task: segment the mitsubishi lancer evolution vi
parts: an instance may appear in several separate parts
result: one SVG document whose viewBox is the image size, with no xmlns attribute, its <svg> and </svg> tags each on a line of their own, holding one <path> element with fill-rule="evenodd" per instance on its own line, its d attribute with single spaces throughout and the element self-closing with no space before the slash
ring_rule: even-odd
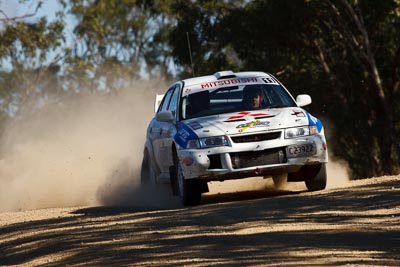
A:
<svg viewBox="0 0 400 267">
<path fill-rule="evenodd" d="M 170 182 L 174 194 L 179 196 L 184 205 L 193 205 L 201 203 L 201 193 L 208 192 L 208 181 L 220 181 L 258 176 L 272 178 L 275 184 L 283 180 L 290 182 L 304 181 L 309 191 L 324 190 L 327 182 L 326 166 L 328 159 L 327 145 L 322 122 L 301 107 L 311 104 L 311 96 L 304 94 L 298 95 L 295 100 L 279 80 L 272 75 L 264 72 L 243 72 L 221 71 L 212 75 L 187 79 L 176 82 L 168 89 L 160 102 L 155 115 L 148 126 L 141 171 L 141 182 L 145 185 L 155 185 L 164 181 Z"/>
</svg>

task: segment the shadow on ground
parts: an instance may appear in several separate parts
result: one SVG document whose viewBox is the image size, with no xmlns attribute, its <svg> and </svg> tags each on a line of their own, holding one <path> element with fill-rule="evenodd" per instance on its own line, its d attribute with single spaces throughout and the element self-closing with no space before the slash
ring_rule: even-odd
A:
<svg viewBox="0 0 400 267">
<path fill-rule="evenodd" d="M 259 191 L 217 195 L 205 197 L 202 205 L 196 207 L 163 209 L 151 207 L 94 207 L 77 209 L 67 216 L 58 218 L 13 224 L 0 228 L 0 265 L 16 265 L 20 264 L 45 266 L 76 265 L 104 266 L 133 265 L 175 266 L 179 265 L 202 266 L 250 266 L 254 265 L 273 266 L 279 265 L 292 266 L 331 265 L 375 265 L 396 266 L 400 265 L 400 218 L 399 179 L 381 183 L 319 192 L 291 192 L 285 191 L 264 193 Z"/>
</svg>

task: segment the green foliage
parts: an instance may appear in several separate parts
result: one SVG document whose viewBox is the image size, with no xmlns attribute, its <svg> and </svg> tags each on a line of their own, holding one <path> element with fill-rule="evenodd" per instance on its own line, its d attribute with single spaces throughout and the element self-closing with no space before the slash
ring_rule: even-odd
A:
<svg viewBox="0 0 400 267">
<path fill-rule="evenodd" d="M 62 20 L 62 14 L 59 14 L 55 20 L 50 22 L 44 17 L 37 18 L 36 15 L 41 6 L 41 2 L 37 2 L 34 11 L 27 11 L 27 13 L 16 17 L 10 17 L 3 11 L 1 11 L 4 17 L 0 19 L 0 83 L 1 109 L 2 117 L 14 116 L 20 110 L 26 107 L 32 98 L 39 96 L 56 93 L 60 88 L 56 81 L 59 68 L 56 61 L 52 56 L 57 51 L 64 41 L 64 23 Z M 26 3 L 31 1 L 20 1 Z M 63 5 L 63 0 L 59 2 Z"/>
<path fill-rule="evenodd" d="M 170 29 L 168 16 L 164 12 L 168 2 L 162 1 L 155 1 L 151 4 L 146 1 L 125 0 L 103 1 L 85 1 L 71 0 L 71 12 L 78 20 L 74 32 L 79 41 L 75 45 L 72 56 L 74 59 L 70 62 L 79 62 L 78 69 L 85 63 L 88 70 L 84 72 L 72 70 L 72 73 L 85 74 L 95 81 L 94 88 L 106 88 L 110 90 L 120 87 L 121 80 L 129 76 L 133 78 L 139 78 L 141 69 L 144 68 L 147 75 L 152 75 L 163 72 L 157 76 L 169 76 L 167 65 L 170 56 L 165 44 L 165 39 Z M 78 76 L 78 80 L 84 77 Z"/>
<path fill-rule="evenodd" d="M 171 7 L 177 21 L 176 26 L 171 33 L 169 42 L 175 59 L 175 63 L 183 67 L 181 77 L 193 76 L 191 68 L 190 56 L 188 48 L 187 34 L 189 36 L 190 46 L 192 51 L 194 70 L 195 76 L 209 74 L 217 71 L 223 68 L 237 70 L 240 64 L 234 52 L 229 45 L 225 44 L 221 38 L 224 34 L 224 31 L 230 31 L 234 28 L 222 28 L 221 22 L 225 16 L 230 14 L 232 7 L 240 6 L 243 1 L 229 1 L 228 3 L 220 1 L 202 0 L 204 1 L 176 1 Z"/>
<path fill-rule="evenodd" d="M 60 39 L 62 38 L 63 24 L 58 21 L 49 24 L 45 18 L 41 18 L 34 22 L 18 22 L 11 24 L 3 24 L 4 29 L 0 34 L 0 57 L 2 61 L 9 60 L 14 64 L 19 63 L 29 64 L 31 60 L 35 60 L 37 65 L 38 65 L 47 59 L 49 50 L 56 48 L 60 45 Z"/>
</svg>

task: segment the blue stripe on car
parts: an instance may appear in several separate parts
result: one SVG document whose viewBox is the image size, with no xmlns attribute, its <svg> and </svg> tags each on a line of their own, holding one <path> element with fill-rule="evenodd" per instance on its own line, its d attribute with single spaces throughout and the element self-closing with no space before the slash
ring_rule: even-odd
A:
<svg viewBox="0 0 400 267">
<path fill-rule="evenodd" d="M 318 132 L 322 132 L 321 131 L 323 127 L 322 122 L 318 119 L 307 112 L 306 113 L 309 121 L 309 125 L 312 126 L 316 126 L 318 131 Z"/>
<path fill-rule="evenodd" d="M 176 134 L 174 137 L 175 142 L 181 147 L 184 148 L 186 148 L 189 140 L 196 139 L 198 138 L 197 134 L 189 127 L 184 123 L 183 122 L 179 122 L 178 125 L 178 129 Z"/>
</svg>

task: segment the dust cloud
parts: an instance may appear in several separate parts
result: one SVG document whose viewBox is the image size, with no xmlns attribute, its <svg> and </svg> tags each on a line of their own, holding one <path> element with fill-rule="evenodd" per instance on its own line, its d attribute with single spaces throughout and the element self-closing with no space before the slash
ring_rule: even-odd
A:
<svg viewBox="0 0 400 267">
<path fill-rule="evenodd" d="M 350 180 L 350 169 L 346 161 L 338 159 L 334 159 L 331 155 L 329 162 L 327 166 L 327 174 L 328 178 L 327 183 L 327 189 L 331 189 L 345 187 L 349 184 Z"/>
<path fill-rule="evenodd" d="M 327 139 L 329 156 L 329 161 L 327 165 L 327 178 L 328 176 L 327 185 L 327 189 L 331 189 L 343 187 L 347 186 L 349 183 L 351 175 L 350 169 L 348 164 L 346 161 L 335 156 L 333 152 L 334 150 L 332 143 L 334 143 L 329 141 L 336 139 L 334 128 L 335 130 L 335 125 L 328 118 L 324 117 L 322 119 L 324 126 L 325 134 Z"/>
<path fill-rule="evenodd" d="M 151 196 L 138 189 L 140 167 L 147 125 L 154 113 L 154 96 L 156 92 L 152 85 L 140 83 L 138 87 L 119 91 L 113 94 L 93 93 L 62 97 L 55 102 L 50 99 L 43 101 L 40 111 L 23 113 L 19 118 L 8 123 L 0 141 L 0 211 L 12 211 L 42 208 L 91 205 L 152 204 Z"/>
<path fill-rule="evenodd" d="M 139 83 L 137 87 L 119 91 L 113 94 L 105 94 L 100 92 L 61 97 L 56 100 L 49 98 L 42 101 L 40 111 L 25 111 L 20 116 L 7 124 L 0 141 L 0 212 L 43 208 L 94 205 L 112 205 L 174 207 L 179 204 L 177 198 L 173 198 L 169 189 L 163 187 L 148 191 L 140 187 L 139 175 L 146 129 L 147 125 L 154 113 L 154 95 L 166 86 Z M 254 190 L 275 190 L 271 179 L 258 178 L 254 178 L 231 181 L 209 183 L 210 194 Z M 345 163 L 335 160 L 328 163 L 328 188 L 345 186 L 349 180 L 348 169 Z M 304 183 L 289 183 L 288 190 L 304 190 Z"/>
</svg>

